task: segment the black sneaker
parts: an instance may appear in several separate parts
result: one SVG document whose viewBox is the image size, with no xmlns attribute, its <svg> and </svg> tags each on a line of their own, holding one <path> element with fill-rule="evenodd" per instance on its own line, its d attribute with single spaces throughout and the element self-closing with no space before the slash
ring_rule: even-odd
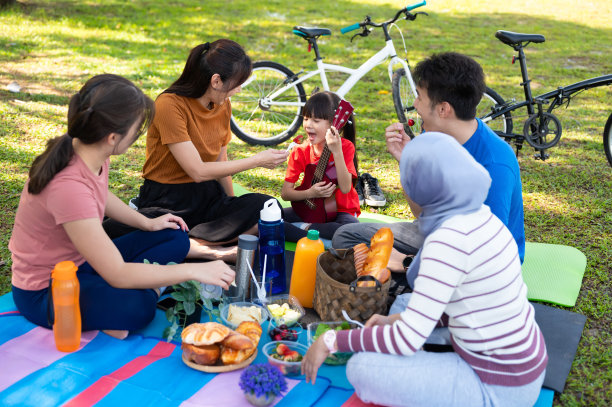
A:
<svg viewBox="0 0 612 407">
<path fill-rule="evenodd" d="M 364 198 L 363 183 L 360 175 L 359 177 L 358 175 L 355 187 L 358 197 L 359 201 L 359 205 L 362 206 L 364 205 Z"/>
<path fill-rule="evenodd" d="M 377 207 L 381 207 L 386 205 L 386 199 L 382 190 L 379 185 L 378 180 L 367 173 L 361 174 L 361 179 L 363 184 L 365 203 L 370 206 Z"/>
</svg>

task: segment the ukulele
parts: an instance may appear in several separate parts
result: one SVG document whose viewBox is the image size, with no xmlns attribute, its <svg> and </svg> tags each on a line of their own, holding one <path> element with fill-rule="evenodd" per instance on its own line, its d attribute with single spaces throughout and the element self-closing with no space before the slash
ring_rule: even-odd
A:
<svg viewBox="0 0 612 407">
<path fill-rule="evenodd" d="M 312 198 L 300 201 L 292 201 L 291 204 L 294 211 L 304 222 L 311 223 L 324 223 L 334 221 L 337 215 L 337 206 L 334 192 L 330 197 L 324 198 Z M 319 182 L 324 181 L 338 184 L 335 166 L 327 169 L 331 153 L 326 143 L 322 153 L 317 164 L 308 164 L 304 171 L 304 177 L 300 185 L 294 189 L 299 190 L 307 190 L 313 185 Z M 338 131 L 339 133 L 348 120 L 354 109 L 350 103 L 342 99 L 334 115 L 334 120 L 332 124 Z"/>
</svg>

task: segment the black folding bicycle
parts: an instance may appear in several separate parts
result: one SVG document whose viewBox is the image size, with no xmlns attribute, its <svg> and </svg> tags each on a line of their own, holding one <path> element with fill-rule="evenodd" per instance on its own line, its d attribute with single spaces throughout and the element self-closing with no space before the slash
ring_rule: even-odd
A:
<svg viewBox="0 0 612 407">
<path fill-rule="evenodd" d="M 485 115 L 479 115 L 483 121 L 501 137 L 515 146 L 517 156 L 525 140 L 536 150 L 536 158 L 544 160 L 549 157 L 545 150 L 556 145 L 560 140 L 562 133 L 562 127 L 560 121 L 552 112 L 556 108 L 569 105 L 570 100 L 578 93 L 591 88 L 612 84 L 612 74 L 600 76 L 574 83 L 534 97 L 531 90 L 530 80 L 528 76 L 524 48 L 531 43 L 542 43 L 546 38 L 542 35 L 517 33 L 499 30 L 495 35 L 501 42 L 510 46 L 518 52 L 518 56 L 513 57 L 513 62 L 518 58 L 522 75 L 525 100 L 517 102 L 513 101 L 499 103 L 491 107 L 490 112 Z M 603 142 L 606 155 L 609 162 L 612 167 L 612 113 L 605 126 Z M 517 132 L 513 132 L 513 123 L 512 112 L 526 106 L 528 115 L 522 126 Z"/>
</svg>

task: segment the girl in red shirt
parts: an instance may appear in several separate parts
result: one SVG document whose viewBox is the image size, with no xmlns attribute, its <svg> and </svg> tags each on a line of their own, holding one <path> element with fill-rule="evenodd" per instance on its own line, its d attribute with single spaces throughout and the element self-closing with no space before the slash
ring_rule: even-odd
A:
<svg viewBox="0 0 612 407">
<path fill-rule="evenodd" d="M 334 233 L 340 226 L 350 223 L 357 223 L 360 212 L 359 198 L 353 184 L 357 178 L 357 162 L 355 150 L 355 127 L 352 114 L 342 130 L 344 137 L 340 137 L 338 130 L 332 126 L 334 115 L 341 100 L 339 96 L 331 92 L 326 91 L 314 94 L 307 102 L 304 108 L 304 129 L 307 139 L 305 143 L 294 148 L 290 155 L 284 183 L 281 192 L 281 197 L 288 201 L 303 201 L 307 199 L 335 197 L 337 215 L 335 219 L 329 220 L 323 219 L 317 223 L 307 223 L 301 228 L 305 231 L 310 229 L 318 230 L 322 238 L 331 239 Z M 331 153 L 325 173 L 333 182 L 322 181 L 314 184 L 308 188 L 302 188 L 301 184 L 296 188 L 295 184 L 303 173 L 307 176 L 315 167 L 306 167 L 310 164 L 317 164 L 327 144 Z M 285 222 L 302 222 L 306 221 L 292 208 L 283 208 Z"/>
</svg>

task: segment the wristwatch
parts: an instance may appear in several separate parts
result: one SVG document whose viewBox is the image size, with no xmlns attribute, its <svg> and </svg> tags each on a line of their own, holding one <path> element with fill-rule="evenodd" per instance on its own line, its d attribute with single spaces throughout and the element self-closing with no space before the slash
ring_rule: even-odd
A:
<svg viewBox="0 0 612 407">
<path fill-rule="evenodd" d="M 326 331 L 323 336 L 323 340 L 328 349 L 331 354 L 333 354 L 337 352 L 336 341 L 336 331 L 332 329 L 331 329 L 327 331 Z"/>
</svg>

